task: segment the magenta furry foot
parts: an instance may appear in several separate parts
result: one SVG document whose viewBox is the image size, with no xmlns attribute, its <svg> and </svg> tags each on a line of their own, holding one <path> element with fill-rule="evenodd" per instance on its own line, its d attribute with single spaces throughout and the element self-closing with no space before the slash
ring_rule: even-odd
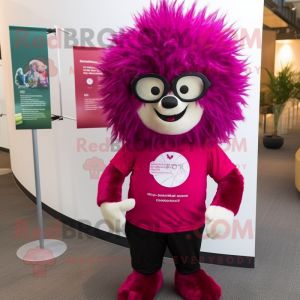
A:
<svg viewBox="0 0 300 300">
<path fill-rule="evenodd" d="M 209 276 L 201 269 L 196 272 L 188 275 L 180 274 L 176 269 L 175 276 L 175 288 L 180 295 L 187 300 L 219 300 L 222 294 L 220 286 L 215 282 L 213 278 Z"/>
<path fill-rule="evenodd" d="M 118 292 L 118 300 L 152 300 L 155 296 L 161 287 L 163 283 L 163 279 L 161 270 L 158 271 L 150 275 L 147 275 L 139 273 L 134 270 L 127 278 L 120 288 Z"/>
</svg>

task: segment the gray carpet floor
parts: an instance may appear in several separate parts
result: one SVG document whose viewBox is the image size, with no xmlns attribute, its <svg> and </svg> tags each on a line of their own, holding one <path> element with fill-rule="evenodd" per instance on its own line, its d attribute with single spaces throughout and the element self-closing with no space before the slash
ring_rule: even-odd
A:
<svg viewBox="0 0 300 300">
<path fill-rule="evenodd" d="M 300 147 L 300 123 L 285 136 L 285 143 L 281 150 L 266 150 L 259 139 L 258 194 L 257 219 L 256 262 L 256 269 L 246 269 L 205 264 L 201 265 L 205 271 L 216 279 L 223 289 L 223 300 L 261 300 L 265 299 L 280 300 L 284 299 L 300 300 L 300 194 L 296 189 L 294 183 L 294 158 L 296 150 Z M 132 270 L 126 259 L 129 255 L 128 249 L 82 234 L 72 229 L 72 234 L 77 236 L 71 239 L 62 238 L 68 247 L 67 252 L 55 260 L 55 265 L 46 267 L 46 277 L 34 277 L 33 265 L 27 265 L 16 256 L 16 250 L 28 241 L 23 237 L 15 238 L 15 220 L 26 220 L 30 229 L 34 228 L 37 224 L 36 207 L 22 192 L 16 185 L 11 174 L 0 176 L 1 227 L 0 225 L 1 245 L 0 293 L 0 299 L 48 300 L 57 299 L 116 299 L 118 289 L 126 277 Z M 162 271 L 164 276 L 164 285 L 155 300 L 170 299 L 182 299 L 173 288 L 174 263 L 169 259 L 165 259 Z M 9 155 L 0 151 L 0 167 L 9 167 Z M 44 212 L 44 228 L 54 226 L 54 219 Z M 115 262 L 111 264 L 112 258 L 107 262 L 108 257 L 115 257 Z M 65 232 L 67 226 L 60 225 Z M 75 257 L 75 262 L 71 262 L 71 257 Z M 98 256 L 102 258 L 97 262 Z"/>
</svg>

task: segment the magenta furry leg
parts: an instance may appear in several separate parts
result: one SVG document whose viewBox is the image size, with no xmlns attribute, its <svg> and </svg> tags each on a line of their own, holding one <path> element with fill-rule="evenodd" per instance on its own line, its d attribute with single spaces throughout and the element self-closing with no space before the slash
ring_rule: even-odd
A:
<svg viewBox="0 0 300 300">
<path fill-rule="evenodd" d="M 149 275 L 139 273 L 134 270 L 127 278 L 120 288 L 118 292 L 118 300 L 152 300 L 155 296 L 161 287 L 163 283 L 163 279 L 161 270 Z"/>
<path fill-rule="evenodd" d="M 222 294 L 220 286 L 215 282 L 213 278 L 209 276 L 200 268 L 197 272 L 190 274 L 184 275 L 186 274 L 180 274 L 176 269 L 175 276 L 175 288 L 180 295 L 187 300 L 219 300 Z"/>
</svg>

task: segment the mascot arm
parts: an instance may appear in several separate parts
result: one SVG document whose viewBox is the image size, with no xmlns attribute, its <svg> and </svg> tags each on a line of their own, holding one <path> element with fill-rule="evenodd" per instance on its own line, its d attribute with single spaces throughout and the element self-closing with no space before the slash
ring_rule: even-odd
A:
<svg viewBox="0 0 300 300">
<path fill-rule="evenodd" d="M 207 225 L 206 230 L 207 234 L 210 238 L 215 239 L 220 235 L 223 235 L 226 231 L 226 221 L 231 227 L 233 218 L 237 213 L 239 209 L 241 203 L 244 187 L 244 179 L 242 175 L 237 168 L 235 168 L 218 182 L 218 187 L 217 192 L 210 207 L 207 210 L 205 216 Z"/>
<path fill-rule="evenodd" d="M 130 210 L 135 206 L 135 199 L 128 199 L 121 202 L 122 194 L 122 186 L 126 177 L 116 168 L 110 163 L 105 169 L 99 181 L 98 188 L 97 204 L 100 206 L 103 217 L 107 225 L 112 231 L 117 232 L 121 232 L 122 228 L 125 223 L 125 218 L 123 212 Z"/>
</svg>

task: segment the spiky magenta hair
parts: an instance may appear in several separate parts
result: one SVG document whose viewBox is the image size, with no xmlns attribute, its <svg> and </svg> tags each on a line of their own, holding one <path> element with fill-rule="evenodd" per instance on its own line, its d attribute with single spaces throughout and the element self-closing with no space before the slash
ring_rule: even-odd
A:
<svg viewBox="0 0 300 300">
<path fill-rule="evenodd" d="M 236 121 L 244 120 L 241 105 L 247 105 L 244 99 L 248 85 L 248 76 L 244 72 L 247 64 L 246 59 L 241 59 L 240 44 L 234 37 L 236 31 L 225 23 L 225 16 L 219 17 L 217 12 L 207 15 L 207 7 L 196 13 L 196 2 L 188 11 L 184 12 L 183 4 L 171 3 L 167 0 L 160 0 L 157 5 L 151 4 L 149 9 L 134 17 L 135 23 L 134 28 L 125 28 L 112 36 L 111 40 L 114 45 L 108 47 L 99 68 L 103 74 L 100 80 L 100 95 L 102 99 L 101 103 L 112 131 L 112 140 L 119 138 L 122 142 L 143 138 L 150 140 L 166 137 L 147 128 L 140 119 L 137 112 L 141 105 L 144 105 L 135 98 L 130 88 L 130 83 L 136 76 L 146 73 L 156 73 L 162 75 L 171 83 L 176 76 L 185 72 L 199 72 L 205 75 L 212 84 L 207 93 L 198 103 L 204 110 L 201 120 L 193 129 L 183 135 L 177 136 L 187 138 L 190 142 L 202 144 L 207 141 L 228 142 L 236 130 Z"/>
</svg>

